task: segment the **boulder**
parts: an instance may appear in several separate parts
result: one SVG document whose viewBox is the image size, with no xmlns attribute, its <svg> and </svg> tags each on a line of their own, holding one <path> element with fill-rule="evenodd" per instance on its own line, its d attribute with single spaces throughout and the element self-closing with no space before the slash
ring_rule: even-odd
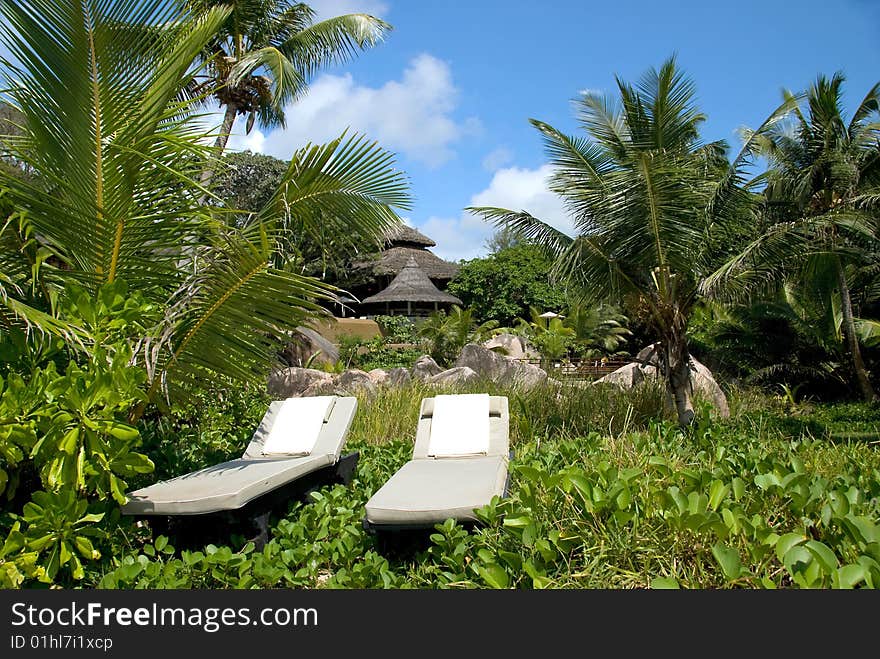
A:
<svg viewBox="0 0 880 659">
<path fill-rule="evenodd" d="M 512 360 L 502 356 L 478 344 L 466 344 L 454 366 L 459 367 L 468 367 L 474 371 L 481 377 L 500 384 L 508 384 L 525 388 L 531 388 L 546 382 L 548 377 L 545 371 L 533 365 Z"/>
<path fill-rule="evenodd" d="M 367 372 L 357 369 L 352 369 L 344 372 L 337 377 L 334 384 L 336 392 L 341 395 L 355 395 L 359 393 L 365 393 L 372 396 L 376 393 L 377 388 Z"/>
<path fill-rule="evenodd" d="M 385 382 L 386 386 L 390 386 L 399 387 L 404 386 L 410 383 L 412 379 L 410 369 L 402 367 L 398 367 L 387 370 L 387 377 Z"/>
<path fill-rule="evenodd" d="M 382 386 L 388 383 L 388 372 L 381 368 L 371 369 L 367 374 L 373 384 L 377 386 Z"/>
<path fill-rule="evenodd" d="M 330 374 L 319 370 L 296 367 L 290 367 L 270 373 L 268 383 L 268 393 L 274 398 L 279 399 L 309 395 L 304 393 L 315 385 L 319 384 L 332 386 L 333 379 Z"/>
<path fill-rule="evenodd" d="M 423 355 L 416 361 L 411 370 L 412 379 L 425 380 L 442 372 L 443 369 L 438 365 L 433 358 L 428 355 Z"/>
<path fill-rule="evenodd" d="M 288 365 L 302 367 L 311 359 L 311 363 L 334 365 L 340 358 L 338 346 L 314 330 L 306 327 L 297 327 L 295 331 L 290 334 L 290 341 L 283 350 L 281 355 Z"/>
<path fill-rule="evenodd" d="M 508 358 L 517 360 L 524 359 L 536 359 L 540 358 L 539 353 L 532 348 L 524 338 L 511 334 L 499 334 L 482 343 L 483 347 L 491 350 Z"/>
<path fill-rule="evenodd" d="M 449 369 L 431 377 L 427 381 L 429 384 L 441 386 L 452 386 L 469 382 L 478 379 L 479 375 L 472 369 L 466 366 L 462 366 Z"/>
<path fill-rule="evenodd" d="M 696 359 L 691 356 L 691 382 L 692 390 L 703 398 L 712 403 L 719 413 L 722 418 L 728 418 L 730 414 L 728 403 L 724 393 L 714 378 L 710 370 Z"/>
<path fill-rule="evenodd" d="M 302 392 L 301 396 L 304 397 L 332 395 L 336 394 L 335 378 L 332 378 L 326 381 L 319 381 L 315 382 Z"/>
<path fill-rule="evenodd" d="M 636 356 L 635 361 L 595 381 L 595 383 L 611 383 L 626 388 L 631 388 L 648 379 L 659 377 L 659 360 L 654 343 L 642 349 Z M 729 407 L 724 393 L 715 380 L 710 370 L 691 355 L 690 362 L 690 374 L 691 393 L 707 400 L 712 403 L 722 418 L 729 418 Z M 666 402 L 671 405 L 671 401 Z"/>
<path fill-rule="evenodd" d="M 596 380 L 594 384 L 605 383 L 614 384 L 627 389 L 634 387 L 649 378 L 657 376 L 657 370 L 655 367 L 642 365 L 638 363 L 630 363 Z"/>
</svg>

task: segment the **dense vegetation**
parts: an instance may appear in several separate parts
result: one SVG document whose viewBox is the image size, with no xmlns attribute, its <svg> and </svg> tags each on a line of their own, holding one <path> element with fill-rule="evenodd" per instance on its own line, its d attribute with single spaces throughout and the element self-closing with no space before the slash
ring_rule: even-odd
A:
<svg viewBox="0 0 880 659">
<path fill-rule="evenodd" d="M 880 200 L 880 86 L 872 87 L 847 119 L 840 100 L 844 77 L 818 78 L 804 94 L 788 93 L 731 160 L 723 143 L 703 143 L 694 85 L 671 59 L 633 85 L 622 81 L 613 98 L 586 93 L 578 105 L 585 136 L 568 136 L 535 119 L 555 171 L 550 187 L 564 198 L 579 234 L 568 237 L 530 215 L 501 208 L 472 209 L 501 227 L 491 256 L 466 263 L 452 288 L 469 306 L 433 315 L 418 327 L 384 318 L 385 337 L 365 345 L 343 345 L 339 368 L 408 365 L 425 349 L 448 366 L 464 344 L 504 329 L 527 337 L 546 359 L 630 352 L 657 340 L 663 382 L 625 392 L 613 387 L 558 386 L 524 392 L 485 382 L 470 388 L 509 396 L 514 458 L 508 495 L 480 511 L 475 530 L 448 521 L 407 551 L 382 545 L 360 527 L 364 502 L 410 455 L 419 401 L 436 392 L 417 384 L 363 398 L 347 446 L 362 456 L 352 485 L 322 488 L 272 521 L 271 541 L 260 550 L 221 525 L 216 543 L 186 549 L 119 514 L 127 490 L 239 455 L 266 408 L 265 382 L 292 328 L 321 316 L 336 298 L 329 256 L 372 250 L 408 207 L 410 191 L 391 154 L 358 134 L 298 149 L 286 163 L 249 154 L 221 157 L 229 131 L 239 114 L 267 125 L 283 123 L 283 104 L 305 92 L 309 75 L 375 44 L 391 26 L 359 13 L 314 24 L 311 8 L 283 1 L 144 0 L 1 0 L 0 39 L 18 63 L 4 62 L 0 129 L 0 329 L 0 587 L 877 587 L 880 583 L 880 413 L 872 377 L 880 357 L 878 204 Z M 732 400 L 732 419 L 719 421 L 688 387 L 692 353 L 713 367 Z M 220 101 L 227 113 L 219 134 L 205 133 L 198 112 L 207 97 Z M 251 188 L 228 173 L 270 172 Z M 768 171 L 746 177 L 762 156 Z M 761 389 L 740 388 L 735 381 L 768 385 Z"/>
<path fill-rule="evenodd" d="M 718 423 L 700 405 L 696 425 L 686 433 L 662 415 L 662 390 L 650 386 L 627 395 L 615 389 L 569 390 L 560 400 L 552 390 L 524 394 L 484 384 L 472 389 L 507 394 L 511 401 L 511 438 L 514 451 L 509 496 L 480 511 L 483 527 L 470 530 L 449 522 L 413 541 L 381 544 L 361 528 L 364 502 L 410 456 L 419 402 L 432 391 L 423 387 L 381 391 L 375 399 L 363 400 L 345 449 L 362 452 L 354 483 L 324 488 L 312 495 L 310 504 L 296 503 L 273 524 L 271 542 L 261 551 L 220 534 L 214 545 L 176 551 L 166 537 L 146 538 L 136 529 L 115 536 L 113 556 L 90 568 L 86 581 L 102 587 L 306 587 L 346 588 L 601 587 L 843 587 L 880 585 L 880 460 L 875 444 L 880 435 L 880 411 L 866 406 L 791 405 L 789 401 L 744 390 L 733 395 L 734 419 Z M 166 430 L 166 445 L 212 446 L 234 456 L 248 439 L 243 432 L 229 445 L 238 418 L 256 419 L 262 400 L 250 407 L 237 400 L 225 410 L 215 408 L 202 427 L 182 418 Z M 169 473 L 184 471 L 191 464 L 185 452 Z"/>
</svg>

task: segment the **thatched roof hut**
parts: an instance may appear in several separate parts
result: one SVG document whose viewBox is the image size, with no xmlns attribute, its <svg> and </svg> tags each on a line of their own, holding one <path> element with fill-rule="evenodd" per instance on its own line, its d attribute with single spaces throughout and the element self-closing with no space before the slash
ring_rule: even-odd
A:
<svg viewBox="0 0 880 659">
<path fill-rule="evenodd" d="M 357 269 L 369 269 L 374 276 L 380 279 L 380 284 L 386 284 L 388 279 L 397 275 L 406 265 L 411 257 L 415 260 L 423 272 L 437 285 L 442 287 L 458 273 L 459 268 L 457 264 L 445 261 L 427 249 L 436 245 L 434 241 L 412 227 L 401 224 L 386 234 L 384 248 L 374 259 L 361 261 L 352 265 Z"/>
<path fill-rule="evenodd" d="M 454 296 L 438 289 L 427 275 L 421 268 L 415 258 L 410 258 L 404 266 L 387 287 L 378 293 L 367 298 L 362 301 L 362 308 L 367 307 L 380 308 L 383 304 L 385 313 L 391 315 L 405 311 L 406 316 L 424 315 L 430 311 L 448 307 L 453 304 L 462 304 L 461 300 Z"/>
</svg>

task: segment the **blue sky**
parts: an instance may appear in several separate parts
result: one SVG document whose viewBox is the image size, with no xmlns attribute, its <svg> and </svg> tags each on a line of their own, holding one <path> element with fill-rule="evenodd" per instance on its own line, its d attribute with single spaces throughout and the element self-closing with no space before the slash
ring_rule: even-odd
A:
<svg viewBox="0 0 880 659">
<path fill-rule="evenodd" d="M 415 205 L 405 219 L 438 242 L 435 253 L 453 260 L 485 254 L 484 242 L 493 228 L 462 211 L 468 205 L 494 205 L 527 210 L 563 229 L 567 221 L 559 201 L 545 189 L 547 167 L 537 131 L 528 124 L 528 117 L 538 118 L 570 133 L 577 130 L 571 102 L 583 89 L 613 91 L 615 74 L 631 82 L 675 52 L 680 65 L 696 82 L 700 108 L 709 116 L 702 133 L 706 140 L 724 139 L 737 146 L 736 128 L 757 125 L 780 103 L 780 89 L 803 90 L 820 73 L 844 72 L 847 77 L 845 104 L 849 112 L 880 77 L 880 0 L 743 0 L 736 2 L 634 0 L 623 4 L 555 0 L 539 3 L 516 0 L 313 0 L 310 4 L 324 16 L 361 11 L 380 16 L 395 27 L 385 42 L 346 65 L 329 69 L 314 78 L 309 96 L 288 109 L 288 129 L 234 138 L 231 146 L 259 150 L 285 159 L 306 141 L 327 141 L 349 126 L 374 138 L 398 155 L 398 165 L 409 174 Z"/>
</svg>

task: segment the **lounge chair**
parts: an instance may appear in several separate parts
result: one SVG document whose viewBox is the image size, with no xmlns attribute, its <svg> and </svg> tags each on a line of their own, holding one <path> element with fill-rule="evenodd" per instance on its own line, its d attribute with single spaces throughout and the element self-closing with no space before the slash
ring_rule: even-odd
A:
<svg viewBox="0 0 880 659">
<path fill-rule="evenodd" d="M 260 532 L 259 540 L 265 540 L 269 512 L 274 505 L 331 480 L 349 483 L 358 459 L 358 452 L 341 457 L 341 452 L 357 407 L 357 399 L 353 397 L 319 396 L 272 401 L 242 457 L 196 471 L 131 492 L 122 510 L 122 514 L 153 519 L 155 526 L 162 526 L 160 518 L 186 517 L 188 524 L 198 517 L 237 512 L 246 515 Z"/>
<path fill-rule="evenodd" d="M 461 395 L 440 395 L 422 400 L 413 455 L 367 502 L 363 526 L 369 531 L 398 531 L 431 527 L 450 518 L 466 523 L 477 521 L 475 510 L 489 503 L 494 496 L 506 495 L 509 454 L 509 411 L 507 397 L 484 394 L 465 394 Z"/>
</svg>

